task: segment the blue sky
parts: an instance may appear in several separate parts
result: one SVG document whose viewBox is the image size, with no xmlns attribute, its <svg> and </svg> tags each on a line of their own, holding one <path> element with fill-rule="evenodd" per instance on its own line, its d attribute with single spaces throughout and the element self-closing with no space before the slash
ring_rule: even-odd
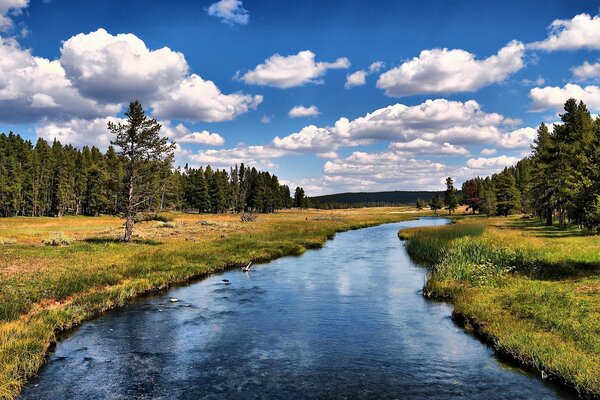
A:
<svg viewBox="0 0 600 400">
<path fill-rule="evenodd" d="M 149 113 L 163 123 L 163 132 L 178 143 L 177 163 L 227 167 L 240 161 L 273 171 L 291 185 L 303 185 L 311 195 L 348 191 L 441 189 L 448 174 L 458 181 L 494 172 L 526 155 L 539 122 L 557 122 L 561 106 L 568 97 L 583 99 L 594 113 L 600 112 L 600 31 L 599 2 L 586 0 L 552 1 L 321 1 L 286 2 L 239 0 L 122 1 L 0 0 L 0 132 L 12 130 L 34 141 L 38 136 L 76 145 L 96 145 L 104 149 L 110 140 L 105 123 L 120 118 L 127 101 L 140 99 Z"/>
</svg>

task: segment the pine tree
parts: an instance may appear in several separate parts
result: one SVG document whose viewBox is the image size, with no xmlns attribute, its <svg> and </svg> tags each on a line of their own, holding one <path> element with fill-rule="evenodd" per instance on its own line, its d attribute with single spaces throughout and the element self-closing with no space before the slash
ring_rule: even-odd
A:
<svg viewBox="0 0 600 400">
<path fill-rule="evenodd" d="M 120 148 L 120 155 L 124 158 L 125 174 L 128 189 L 124 209 L 126 221 L 125 225 L 124 242 L 131 241 L 135 220 L 135 216 L 139 207 L 143 205 L 145 195 L 147 195 L 144 186 L 160 166 L 164 163 L 171 165 L 173 159 L 174 143 L 169 143 L 167 138 L 160 136 L 161 125 L 155 119 L 151 119 L 146 116 L 141 105 L 137 100 L 129 104 L 129 110 L 125 113 L 127 120 L 126 124 L 108 122 L 108 129 L 116 138 L 110 143 Z"/>
<path fill-rule="evenodd" d="M 439 194 L 436 193 L 433 197 L 430 204 L 430 209 L 436 213 L 437 214 L 439 210 L 443 208 L 444 206 L 444 202 L 442 198 Z"/>
<path fill-rule="evenodd" d="M 446 184 L 447 188 L 444 194 L 444 205 L 448 210 L 451 215 L 456 209 L 458 205 L 458 200 L 457 191 L 454 187 L 454 183 L 451 177 L 446 178 Z"/>
<path fill-rule="evenodd" d="M 496 214 L 506 216 L 511 214 L 520 208 L 520 194 L 517 188 L 515 178 L 508 168 L 505 168 L 500 174 L 494 175 L 493 180 L 494 180 L 496 203 Z"/>
</svg>

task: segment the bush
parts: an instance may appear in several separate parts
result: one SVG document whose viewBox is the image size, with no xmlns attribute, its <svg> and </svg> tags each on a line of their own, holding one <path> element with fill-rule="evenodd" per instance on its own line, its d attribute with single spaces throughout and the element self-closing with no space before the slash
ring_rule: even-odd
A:
<svg viewBox="0 0 600 400">
<path fill-rule="evenodd" d="M 135 222 L 147 222 L 151 221 L 166 222 L 164 223 L 173 221 L 173 219 L 165 214 L 161 214 L 154 212 L 150 212 L 146 213 L 141 213 L 137 214 L 135 218 Z"/>
<path fill-rule="evenodd" d="M 241 222 L 253 222 L 257 220 L 257 214 L 253 213 L 243 213 L 240 218 Z"/>
<path fill-rule="evenodd" d="M 16 240 L 11 238 L 0 237 L 0 245 L 15 244 L 16 242 Z"/>
<path fill-rule="evenodd" d="M 157 227 L 158 228 L 175 228 L 177 225 L 175 223 L 171 222 L 166 222 L 160 221 L 162 222 L 158 222 Z"/>
<path fill-rule="evenodd" d="M 46 245 L 47 246 L 67 246 L 69 245 L 74 241 L 66 236 L 61 232 L 53 232 L 49 238 L 42 240 L 42 244 Z"/>
</svg>

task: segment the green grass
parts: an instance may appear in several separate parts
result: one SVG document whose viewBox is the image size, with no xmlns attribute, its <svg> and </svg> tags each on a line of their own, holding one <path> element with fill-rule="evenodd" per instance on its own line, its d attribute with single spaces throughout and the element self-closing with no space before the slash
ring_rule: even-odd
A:
<svg viewBox="0 0 600 400">
<path fill-rule="evenodd" d="M 536 221 L 512 217 L 487 219 L 477 218 L 464 218 L 449 226 L 408 230 L 401 233 L 401 238 L 408 240 L 407 247 L 412 257 L 428 266 L 430 275 L 424 288 L 424 294 L 434 297 L 452 299 L 455 317 L 476 327 L 477 333 L 491 341 L 497 350 L 574 388 L 583 395 L 600 395 L 600 236 L 591 236 L 572 228 L 545 227 Z"/>
<path fill-rule="evenodd" d="M 263 215 L 252 223 L 242 223 L 238 215 L 205 215 L 171 214 L 158 220 L 154 217 L 136 226 L 136 240 L 131 244 L 119 243 L 122 221 L 112 217 L 18 218 L 0 219 L 0 237 L 11 239 L 3 242 L 0 254 L 0 399 L 11 399 L 17 396 L 22 386 L 43 364 L 46 352 L 58 333 L 68 329 L 102 312 L 122 305 L 139 295 L 167 288 L 169 285 L 235 266 L 245 265 L 251 260 L 257 262 L 270 260 L 281 256 L 302 254 L 306 249 L 320 247 L 325 241 L 341 231 L 414 218 L 415 214 L 403 209 L 382 208 L 331 212 L 310 210 Z M 44 246 L 42 240 L 51 236 L 53 232 L 61 232 L 72 240 L 68 246 Z"/>
</svg>

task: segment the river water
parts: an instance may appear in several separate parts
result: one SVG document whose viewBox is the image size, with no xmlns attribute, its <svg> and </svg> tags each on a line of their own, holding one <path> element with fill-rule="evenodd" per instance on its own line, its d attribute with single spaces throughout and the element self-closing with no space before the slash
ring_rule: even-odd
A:
<svg viewBox="0 0 600 400">
<path fill-rule="evenodd" d="M 445 219 L 422 219 L 341 233 L 319 250 L 312 250 L 299 257 L 288 257 L 255 267 L 249 274 L 237 270 L 215 275 L 188 286 L 173 289 L 163 295 L 143 298 L 125 307 L 88 322 L 59 342 L 48 363 L 22 392 L 22 399 L 383 399 L 563 399 L 572 397 L 529 373 L 503 364 L 495 358 L 492 351 L 452 322 L 450 304 L 425 300 L 419 293 L 425 279 L 425 271 L 412 263 L 397 236 L 399 228 L 447 224 Z M 169 302 L 175 296 L 180 302 Z"/>
</svg>

